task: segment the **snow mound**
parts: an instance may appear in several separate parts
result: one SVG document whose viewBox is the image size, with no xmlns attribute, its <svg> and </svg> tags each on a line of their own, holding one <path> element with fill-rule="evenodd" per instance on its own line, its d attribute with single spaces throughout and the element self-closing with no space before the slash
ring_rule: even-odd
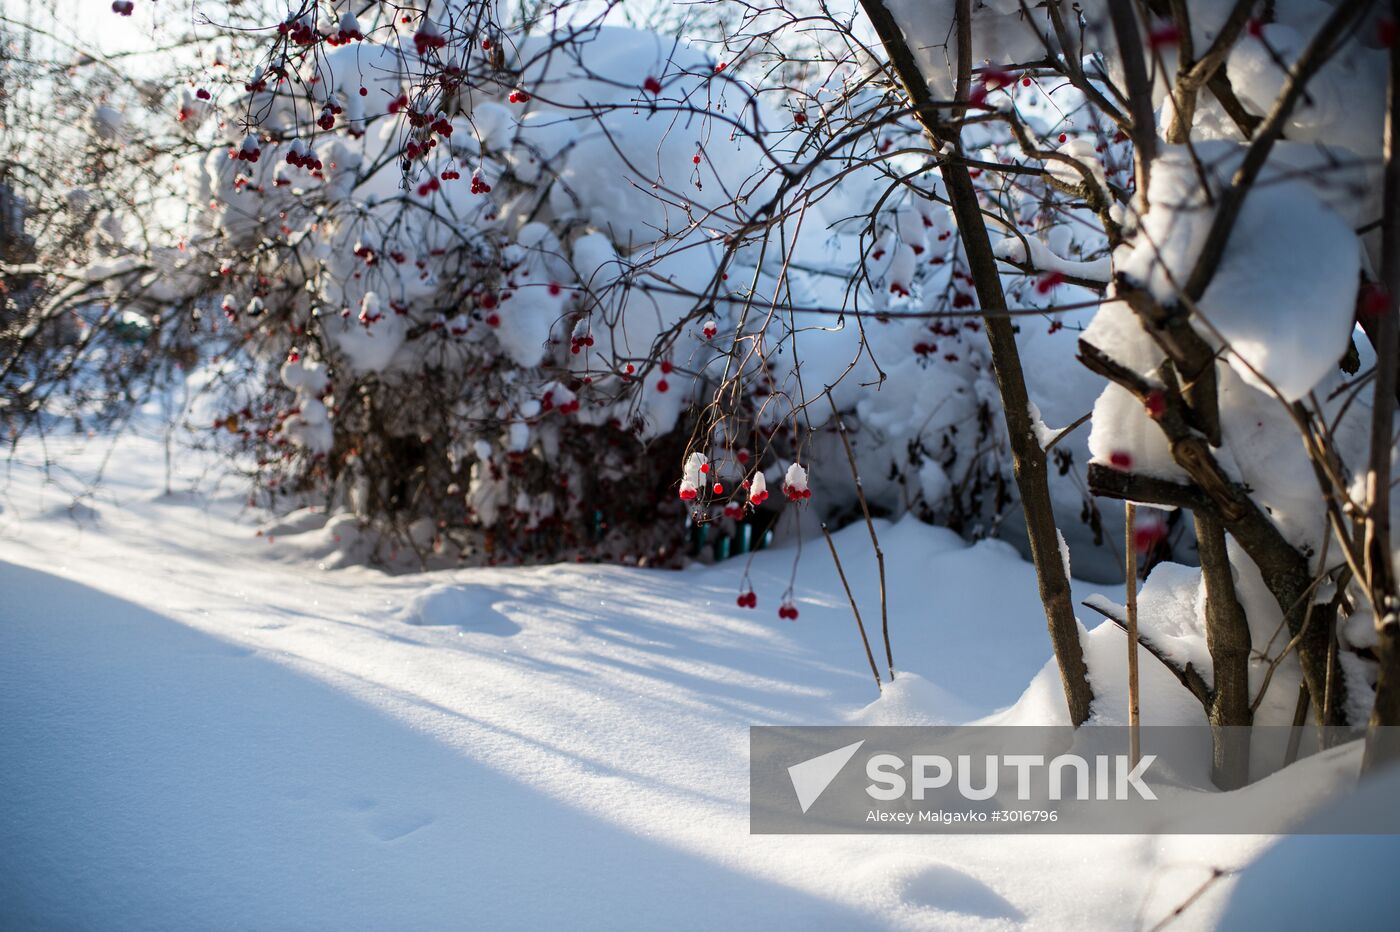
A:
<svg viewBox="0 0 1400 932">
<path fill-rule="evenodd" d="M 483 586 L 438 584 L 413 597 L 400 614 L 400 620 L 407 624 L 428 627 L 457 626 L 467 631 L 506 637 L 518 633 L 522 628 L 497 607 L 504 595 L 500 590 Z"/>
<path fill-rule="evenodd" d="M 943 725 L 961 723 L 972 717 L 967 705 L 947 690 L 914 673 L 900 672 L 892 682 L 885 684 L 880 697 L 852 715 L 850 721 L 852 725 L 893 726 Z"/>
</svg>

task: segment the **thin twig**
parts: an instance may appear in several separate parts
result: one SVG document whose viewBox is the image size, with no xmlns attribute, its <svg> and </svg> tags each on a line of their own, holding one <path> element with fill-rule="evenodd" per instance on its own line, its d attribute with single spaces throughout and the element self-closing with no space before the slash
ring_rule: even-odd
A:
<svg viewBox="0 0 1400 932">
<path fill-rule="evenodd" d="M 860 474 L 846 430 L 844 423 L 834 403 L 829 387 L 826 394 L 831 406 L 838 433 L 842 441 L 851 470 L 858 498 L 871 539 L 877 561 L 881 617 L 881 627 L 890 681 L 895 679 L 888 620 L 886 578 L 884 555 L 874 526 Z"/>
<path fill-rule="evenodd" d="M 1140 711 L 1140 692 L 1138 658 L 1139 639 L 1137 605 L 1137 552 L 1135 544 L 1135 519 L 1136 505 L 1128 501 L 1125 505 L 1125 571 L 1126 613 L 1128 644 L 1129 730 L 1131 763 L 1135 767 L 1141 758 Z"/>
<path fill-rule="evenodd" d="M 877 692 L 883 693 L 882 682 L 855 599 L 850 588 L 835 546 L 826 524 L 823 522 L 820 526 L 823 534 L 830 549 L 838 574 L 851 606 L 868 661 L 877 686 Z"/>
</svg>

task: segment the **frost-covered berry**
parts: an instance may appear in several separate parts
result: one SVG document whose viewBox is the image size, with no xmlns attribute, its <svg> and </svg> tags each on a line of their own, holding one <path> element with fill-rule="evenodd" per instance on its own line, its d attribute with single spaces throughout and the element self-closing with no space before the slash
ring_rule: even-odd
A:
<svg viewBox="0 0 1400 932">
<path fill-rule="evenodd" d="M 691 501 L 696 499 L 703 480 L 703 475 L 708 472 L 709 466 L 708 458 L 704 453 L 692 452 L 687 458 L 683 466 L 683 475 L 680 487 L 680 499 Z"/>
<path fill-rule="evenodd" d="M 717 333 L 717 324 L 713 319 L 709 319 L 703 324 L 702 331 L 706 339 L 712 339 Z"/>
<path fill-rule="evenodd" d="M 1166 526 L 1159 520 L 1149 520 L 1135 524 L 1133 540 L 1136 553 L 1144 554 L 1153 548 L 1157 542 L 1166 536 Z"/>
<path fill-rule="evenodd" d="M 762 472 L 756 472 L 749 484 L 749 503 L 756 507 L 763 504 L 768 499 L 768 493 L 766 489 L 766 480 Z"/>
<path fill-rule="evenodd" d="M 801 501 L 811 498 L 811 492 L 808 486 L 808 473 L 806 468 L 794 462 L 786 472 L 783 487 L 784 494 L 791 501 Z"/>
<path fill-rule="evenodd" d="M 990 69 L 982 73 L 982 81 L 985 88 L 989 91 L 1012 86 L 1015 82 L 1015 78 L 1011 73 L 997 69 Z"/>
<path fill-rule="evenodd" d="M 258 161 L 261 153 L 261 146 L 259 138 L 255 133 L 250 133 L 244 139 L 239 150 L 237 152 L 235 157 L 239 160 L 254 163 Z"/>
<path fill-rule="evenodd" d="M 425 20 L 420 29 L 415 33 L 414 38 L 415 49 L 420 57 L 425 55 L 429 51 L 441 49 L 447 45 L 446 40 L 429 21 Z"/>
</svg>

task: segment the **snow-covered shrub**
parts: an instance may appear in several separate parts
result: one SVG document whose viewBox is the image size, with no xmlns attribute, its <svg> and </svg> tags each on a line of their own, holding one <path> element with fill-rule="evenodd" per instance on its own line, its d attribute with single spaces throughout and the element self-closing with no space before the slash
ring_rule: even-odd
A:
<svg viewBox="0 0 1400 932">
<path fill-rule="evenodd" d="M 216 421 L 254 454 L 262 489 L 315 497 L 405 533 L 411 546 L 506 560 L 569 557 L 673 559 L 689 518 L 730 524 L 752 514 L 744 483 L 761 467 L 775 489 L 794 462 L 813 462 L 814 504 L 826 513 L 854 514 L 856 490 L 822 401 L 826 385 L 846 422 L 875 507 L 891 514 L 910 509 L 973 533 L 990 533 L 1012 499 L 992 383 L 946 208 L 888 189 L 888 169 L 845 170 L 871 142 L 815 152 L 801 115 L 770 107 L 713 57 L 654 34 L 592 25 L 526 35 L 462 19 L 471 3 L 386 21 L 288 19 L 287 40 L 242 86 L 182 101 L 187 126 L 218 117 L 228 141 L 205 160 L 197 202 L 207 205 L 222 314 L 257 373 Z M 688 503 L 677 494 L 676 467 L 686 449 L 713 448 L 715 473 Z M 792 296 L 782 311 L 758 303 L 778 288 Z M 885 389 L 871 395 L 860 384 L 887 368 Z M 805 165 L 814 181 L 793 187 L 791 165 Z M 797 197 L 809 201 L 807 220 L 787 215 Z M 935 320 L 906 311 L 935 301 Z"/>
</svg>

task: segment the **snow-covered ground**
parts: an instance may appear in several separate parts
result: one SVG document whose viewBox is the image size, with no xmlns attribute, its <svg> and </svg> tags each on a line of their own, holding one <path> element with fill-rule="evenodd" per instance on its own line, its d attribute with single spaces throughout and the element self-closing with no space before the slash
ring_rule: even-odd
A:
<svg viewBox="0 0 1400 932">
<path fill-rule="evenodd" d="M 160 442 L 134 435 L 115 444 L 64 439 L 21 445 L 0 486 L 0 924 L 8 928 L 1105 928 L 1152 928 L 1220 870 L 1234 871 L 1262 851 L 1267 837 L 922 837 L 749 836 L 747 732 L 750 724 L 965 721 L 1003 711 L 1002 720 L 1049 722 L 1063 715 L 1030 567 L 1005 543 L 966 544 L 949 532 L 908 521 L 881 527 L 891 572 L 891 626 L 899 678 L 878 702 L 844 595 L 819 537 L 797 564 L 797 623 L 775 615 L 797 550 L 762 552 L 750 568 L 759 610 L 735 606 L 744 560 L 677 572 L 585 565 L 387 575 L 367 568 L 317 569 L 317 556 L 332 546 L 314 514 L 261 534 L 238 483 L 188 457 L 167 496 Z M 873 560 L 863 526 L 835 535 L 868 620 L 878 617 Z M 1088 640 L 1097 688 L 1113 702 L 1122 635 L 1101 627 Z M 1172 928 L 1212 927 L 1235 880 L 1226 875 L 1181 913 Z M 75 505 L 94 470 L 105 463 L 105 480 Z M 1147 660 L 1148 696 L 1160 675 Z"/>
</svg>

